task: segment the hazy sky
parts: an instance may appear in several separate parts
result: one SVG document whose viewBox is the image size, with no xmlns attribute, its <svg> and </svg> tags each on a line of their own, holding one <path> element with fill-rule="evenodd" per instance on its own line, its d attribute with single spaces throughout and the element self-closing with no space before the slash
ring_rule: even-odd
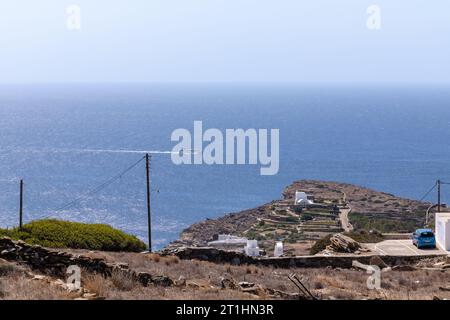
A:
<svg viewBox="0 0 450 320">
<path fill-rule="evenodd" d="M 450 82 L 450 2 L 446 0 L 382 0 L 376 1 L 354 0 L 152 0 L 16 0 L 0 2 L 0 83 L 28 82 L 117 81 L 217 81 L 336 82 Z M 81 29 L 73 32 L 68 29 L 66 8 L 74 3 L 81 8 Z M 378 4 L 381 10 L 381 30 L 369 30 L 366 25 L 368 15 L 366 11 L 371 4 Z"/>
</svg>

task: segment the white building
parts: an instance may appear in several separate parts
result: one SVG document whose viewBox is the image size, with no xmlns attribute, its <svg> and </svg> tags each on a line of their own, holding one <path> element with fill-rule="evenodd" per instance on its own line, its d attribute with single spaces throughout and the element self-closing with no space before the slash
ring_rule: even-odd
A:
<svg viewBox="0 0 450 320">
<path fill-rule="evenodd" d="M 225 234 L 221 234 L 219 235 L 218 236 L 218 240 L 210 242 L 208 242 L 208 246 L 217 247 L 227 247 L 240 246 L 242 249 L 242 246 L 247 244 L 247 238 L 243 237 L 238 237 L 233 235 Z"/>
<path fill-rule="evenodd" d="M 300 191 L 296 191 L 295 194 L 295 204 L 298 205 L 303 205 L 305 206 L 313 204 L 313 201 L 312 201 L 308 199 L 308 195 L 304 192 Z"/>
<path fill-rule="evenodd" d="M 278 257 L 282 256 L 284 252 L 283 251 L 283 243 L 281 242 L 276 242 L 274 250 L 274 257 Z"/>
<path fill-rule="evenodd" d="M 450 251 L 450 212 L 439 212 L 435 214 L 435 230 L 436 240 L 437 246 L 444 250 L 449 251 Z"/>
<path fill-rule="evenodd" d="M 245 254 L 249 256 L 259 256 L 260 252 L 260 248 L 258 246 L 257 240 L 248 240 L 247 243 L 246 247 L 244 248 L 245 250 Z"/>
</svg>

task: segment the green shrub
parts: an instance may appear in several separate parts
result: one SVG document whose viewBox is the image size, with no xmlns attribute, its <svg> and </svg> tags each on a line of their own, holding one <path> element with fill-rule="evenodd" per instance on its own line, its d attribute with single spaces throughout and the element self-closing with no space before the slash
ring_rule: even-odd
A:
<svg viewBox="0 0 450 320">
<path fill-rule="evenodd" d="M 419 227 L 423 226 L 423 218 L 416 218 L 420 215 L 413 213 L 406 215 L 400 220 L 396 219 L 393 217 L 391 218 L 381 214 L 377 215 L 366 215 L 362 213 L 352 212 L 349 215 L 350 222 L 356 230 L 377 230 L 382 233 L 397 232 L 412 232 Z"/>
<path fill-rule="evenodd" d="M 301 234 L 297 233 L 291 233 L 285 240 L 286 242 L 291 243 L 297 243 L 299 241 L 303 240 L 303 236 Z"/>
<path fill-rule="evenodd" d="M 301 214 L 303 211 L 303 206 L 297 205 L 293 207 L 293 209 L 294 213 L 299 214 Z"/>
<path fill-rule="evenodd" d="M 286 218 L 287 223 L 288 222 L 290 222 L 294 223 L 299 222 L 299 218 L 297 217 L 290 216 Z"/>
<path fill-rule="evenodd" d="M 34 221 L 24 225 L 21 231 L 17 228 L 8 230 L 0 229 L 0 236 L 7 236 L 17 240 L 22 240 L 28 243 L 41 245 L 46 247 L 61 248 L 83 249 L 107 251 L 125 251 L 138 252 L 146 249 L 146 245 L 136 237 L 127 234 L 108 225 L 102 224 L 88 224 L 49 219 L 45 220 Z"/>
<path fill-rule="evenodd" d="M 256 239 L 256 238 L 258 235 L 257 231 L 256 233 L 255 230 L 251 229 L 249 229 L 245 234 L 245 236 L 249 239 Z"/>
</svg>

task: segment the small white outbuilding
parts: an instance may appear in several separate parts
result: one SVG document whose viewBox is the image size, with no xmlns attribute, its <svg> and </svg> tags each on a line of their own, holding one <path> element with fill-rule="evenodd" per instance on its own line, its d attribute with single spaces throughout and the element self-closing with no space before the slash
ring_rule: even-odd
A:
<svg viewBox="0 0 450 320">
<path fill-rule="evenodd" d="M 301 191 L 296 191 L 295 194 L 295 205 L 302 205 L 307 206 L 305 205 L 313 204 L 313 201 L 312 201 L 308 199 L 308 195 L 305 192 Z"/>
<path fill-rule="evenodd" d="M 276 242 L 274 250 L 274 257 L 279 257 L 283 255 L 283 244 L 280 240 L 279 242 Z"/>
<path fill-rule="evenodd" d="M 435 230 L 436 242 L 438 246 L 439 247 L 444 250 L 449 251 L 450 251 L 450 212 L 439 212 L 435 214 Z"/>
<path fill-rule="evenodd" d="M 260 249 L 258 246 L 257 240 L 247 240 L 247 244 L 244 249 L 246 255 L 251 256 L 259 256 L 260 254 Z"/>
</svg>

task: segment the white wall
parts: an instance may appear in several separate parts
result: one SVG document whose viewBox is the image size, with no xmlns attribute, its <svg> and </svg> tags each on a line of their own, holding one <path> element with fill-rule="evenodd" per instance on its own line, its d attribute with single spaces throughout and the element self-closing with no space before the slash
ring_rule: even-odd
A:
<svg viewBox="0 0 450 320">
<path fill-rule="evenodd" d="M 450 213 L 444 213 L 440 212 L 442 213 L 436 213 L 435 229 L 437 246 L 438 245 L 441 249 L 447 250 L 445 251 L 450 251 Z"/>
</svg>

